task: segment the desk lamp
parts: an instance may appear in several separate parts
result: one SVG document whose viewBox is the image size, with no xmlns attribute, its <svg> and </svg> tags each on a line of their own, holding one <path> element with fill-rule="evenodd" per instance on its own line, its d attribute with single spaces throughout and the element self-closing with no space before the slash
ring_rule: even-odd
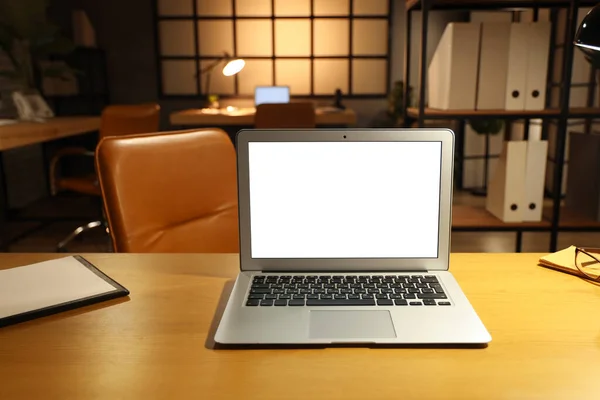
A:
<svg viewBox="0 0 600 400">
<path fill-rule="evenodd" d="M 210 95 L 210 84 L 211 76 L 213 69 L 217 67 L 220 63 L 225 62 L 225 65 L 222 70 L 223 75 L 228 76 L 232 76 L 238 73 L 243 69 L 245 65 L 245 61 L 242 59 L 238 59 L 232 58 L 226 51 L 223 57 L 219 58 L 209 65 L 201 70 L 199 74 L 206 74 L 206 79 L 205 92 L 209 100 L 209 107 L 213 105 L 217 100 L 216 95 Z"/>
<path fill-rule="evenodd" d="M 597 5 L 585 16 L 580 25 L 575 36 L 574 45 L 580 49 L 594 68 L 600 68 L 600 5 Z"/>
</svg>

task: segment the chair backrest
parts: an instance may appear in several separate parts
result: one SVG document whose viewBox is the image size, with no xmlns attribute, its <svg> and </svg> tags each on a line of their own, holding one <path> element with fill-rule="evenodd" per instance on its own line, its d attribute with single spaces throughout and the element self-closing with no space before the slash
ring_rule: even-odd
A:
<svg viewBox="0 0 600 400">
<path fill-rule="evenodd" d="M 259 129 L 288 128 L 292 129 L 313 128 L 316 126 L 316 121 L 314 105 L 308 102 L 299 102 L 295 103 L 267 104 L 261 104 L 257 106 L 255 117 L 255 128 Z"/>
<path fill-rule="evenodd" d="M 158 131 L 160 122 L 160 105 L 153 103 L 148 104 L 130 105 L 111 105 L 104 108 L 101 117 L 100 138 L 108 136 L 112 136 L 141 133 L 149 133 Z"/>
<path fill-rule="evenodd" d="M 106 137 L 101 140 L 97 150 L 96 165 L 114 247 L 116 252 L 129 252 L 234 253 L 239 251 L 236 160 L 234 147 L 228 135 L 220 129 L 199 129 L 182 131 L 135 135 Z"/>
</svg>

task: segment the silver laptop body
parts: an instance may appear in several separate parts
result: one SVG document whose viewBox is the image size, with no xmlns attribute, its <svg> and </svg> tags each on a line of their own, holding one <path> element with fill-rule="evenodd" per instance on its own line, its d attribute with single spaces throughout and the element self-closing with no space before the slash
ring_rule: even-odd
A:
<svg viewBox="0 0 600 400">
<path fill-rule="evenodd" d="M 446 129 L 316 129 L 312 130 L 241 130 L 237 137 L 240 236 L 240 271 L 215 335 L 215 342 L 225 344 L 483 344 L 491 341 L 491 337 L 449 270 L 454 143 L 454 133 Z"/>
</svg>

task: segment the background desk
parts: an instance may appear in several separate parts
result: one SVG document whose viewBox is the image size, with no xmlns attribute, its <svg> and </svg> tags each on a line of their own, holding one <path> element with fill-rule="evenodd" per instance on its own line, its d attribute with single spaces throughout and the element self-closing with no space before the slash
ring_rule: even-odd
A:
<svg viewBox="0 0 600 400">
<path fill-rule="evenodd" d="M 177 126 L 187 126 L 191 125 L 198 126 L 212 126 L 216 127 L 225 126 L 253 126 L 254 122 L 254 112 L 251 111 L 243 113 L 229 114 L 210 114 L 202 112 L 200 109 L 191 109 L 187 110 L 179 111 L 170 114 L 170 124 Z M 317 108 L 316 111 L 316 124 L 323 126 L 351 126 L 356 124 L 356 116 L 353 110 L 347 109 L 337 112 L 323 112 Z"/>
<path fill-rule="evenodd" d="M 12 124 L 4 125 L 0 125 L 0 151 L 35 144 L 66 137 L 73 136 L 97 130 L 100 128 L 100 117 L 57 117 L 48 120 L 42 123 L 34 122 L 19 122 Z"/>
<path fill-rule="evenodd" d="M 346 348 L 287 350 L 213 350 L 211 340 L 238 267 L 237 255 L 167 255 L 95 254 L 86 257 L 132 292 L 129 301 L 112 302 L 0 329 L 0 399 L 94 399 L 98 398 L 163 399 L 290 399 L 532 399 L 599 399 L 600 395 L 597 373 L 600 369 L 600 287 L 571 276 L 537 266 L 538 254 L 453 254 L 451 269 L 493 337 L 492 343 L 486 349 L 384 349 Z M 0 254 L 0 268 L 7 268 L 59 256 L 35 254 Z"/>
</svg>

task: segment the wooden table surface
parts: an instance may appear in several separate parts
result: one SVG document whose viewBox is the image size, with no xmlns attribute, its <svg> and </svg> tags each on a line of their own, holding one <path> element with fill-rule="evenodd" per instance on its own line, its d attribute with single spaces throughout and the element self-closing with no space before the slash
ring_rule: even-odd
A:
<svg viewBox="0 0 600 400">
<path fill-rule="evenodd" d="M 187 110 L 177 111 L 170 114 L 170 124 L 178 126 L 185 126 L 189 125 L 204 126 L 249 126 L 254 124 L 254 110 L 250 109 L 246 111 L 242 110 L 238 113 L 233 114 L 223 113 L 207 113 L 202 111 L 202 109 L 189 109 Z M 335 125 L 333 126 L 346 125 L 351 126 L 356 124 L 356 117 L 355 112 L 351 109 L 347 109 L 337 112 L 324 112 L 317 108 L 315 111 L 317 125 Z"/>
<path fill-rule="evenodd" d="M 40 143 L 65 137 L 72 136 L 94 131 L 100 129 L 100 117 L 86 116 L 79 116 L 75 117 L 58 117 L 49 119 L 44 122 L 19 122 L 0 126 L 0 151 L 6 150 L 23 146 Z"/>
<path fill-rule="evenodd" d="M 452 254 L 451 269 L 493 337 L 491 344 L 484 349 L 428 348 L 378 349 L 356 348 L 253 350 L 215 350 L 211 339 L 238 268 L 237 255 L 177 255 L 93 254 L 84 256 L 131 291 L 129 301 L 118 300 L 0 329 L 0 399 L 188 399 L 417 399 L 600 399 L 600 388 L 597 377 L 600 366 L 600 288 L 579 278 L 537 266 L 540 254 Z M 56 254 L 0 254 L 0 268 L 7 268 L 61 256 Z"/>
</svg>

